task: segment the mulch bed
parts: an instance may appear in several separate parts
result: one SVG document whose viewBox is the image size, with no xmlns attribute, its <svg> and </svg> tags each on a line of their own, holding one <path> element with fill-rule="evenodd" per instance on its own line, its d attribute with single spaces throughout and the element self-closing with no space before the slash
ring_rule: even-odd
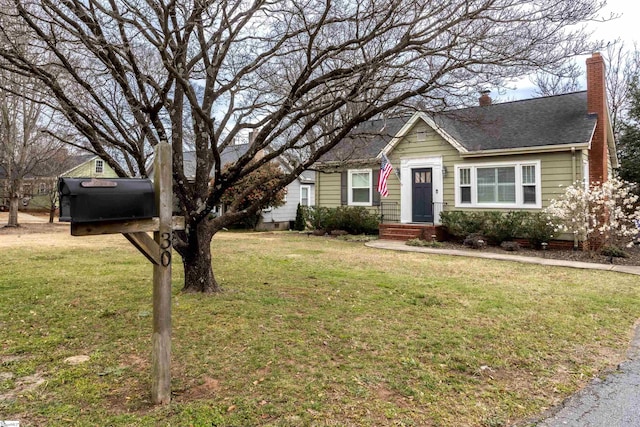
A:
<svg viewBox="0 0 640 427">
<path fill-rule="evenodd" d="M 441 242 L 440 248 L 473 251 L 491 252 L 505 254 L 510 254 L 522 256 L 543 257 L 555 259 L 606 264 L 629 265 L 640 266 L 640 247 L 636 245 L 630 248 L 624 248 L 624 252 L 627 254 L 627 258 L 605 256 L 595 251 L 583 250 L 549 249 L 545 251 L 526 248 L 522 248 L 517 251 L 506 251 L 500 247 L 490 246 L 480 249 L 472 249 L 460 243 L 450 242 Z"/>
</svg>

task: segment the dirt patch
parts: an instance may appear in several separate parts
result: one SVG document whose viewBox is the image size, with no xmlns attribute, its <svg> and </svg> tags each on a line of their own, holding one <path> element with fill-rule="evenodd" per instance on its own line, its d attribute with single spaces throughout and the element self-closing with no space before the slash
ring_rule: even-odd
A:
<svg viewBox="0 0 640 427">
<path fill-rule="evenodd" d="M 18 212 L 18 224 L 45 223 L 49 222 L 49 213 L 42 213 L 38 212 L 32 213 Z M 8 224 L 9 212 L 0 212 L 0 224 Z M 57 221 L 57 218 L 54 220 Z"/>
<path fill-rule="evenodd" d="M 5 227 L 0 225 L 0 248 L 7 247 L 91 247 L 98 244 L 103 245 L 110 243 L 115 243 L 122 242 L 124 238 L 120 235 L 92 236 L 82 236 L 84 237 L 71 236 L 69 224 L 56 222 L 52 223 L 45 222 L 41 223 L 23 223 L 17 227 Z"/>
<path fill-rule="evenodd" d="M 16 227 L 0 226 L 0 236 L 9 235 L 39 234 L 46 233 L 62 233 L 64 232 L 69 233 L 69 224 L 57 223 L 24 223 Z"/>
<path fill-rule="evenodd" d="M 39 373 L 37 373 L 32 375 L 19 378 L 15 380 L 15 387 L 11 390 L 3 394 L 0 394 L 0 402 L 16 398 L 18 396 L 34 391 L 36 388 L 45 383 L 45 378 Z"/>
</svg>

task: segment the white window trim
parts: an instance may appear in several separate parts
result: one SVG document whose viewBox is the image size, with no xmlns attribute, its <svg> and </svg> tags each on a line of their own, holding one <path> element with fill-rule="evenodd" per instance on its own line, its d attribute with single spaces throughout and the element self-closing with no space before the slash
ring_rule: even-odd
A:
<svg viewBox="0 0 640 427">
<path fill-rule="evenodd" d="M 585 189 L 589 189 L 590 185 L 589 166 L 589 165 L 588 161 L 584 160 L 583 161 L 583 168 L 582 172 L 583 176 L 582 182 L 583 180 L 583 185 Z"/>
<path fill-rule="evenodd" d="M 303 206 L 311 206 L 311 186 L 309 185 L 301 185 L 300 188 L 300 198 L 299 203 Z M 303 189 L 307 189 L 307 205 L 303 205 L 303 199 L 302 195 L 303 193 Z"/>
<path fill-rule="evenodd" d="M 468 208 L 523 209 L 542 209 L 541 160 L 534 160 L 532 161 L 502 162 L 458 164 L 455 165 L 454 188 L 456 208 Z M 477 203 L 477 169 L 490 167 L 514 167 L 515 171 L 516 203 Z M 522 175 L 522 166 L 535 166 L 536 204 L 525 204 L 524 201 Z M 471 203 L 461 203 L 460 180 L 460 169 L 470 169 L 471 175 Z"/>
<path fill-rule="evenodd" d="M 95 161 L 94 170 L 96 174 L 99 174 L 104 173 L 104 161 L 100 159 L 96 159 Z M 100 171 L 98 171 L 98 167 L 100 164 Z"/>
<path fill-rule="evenodd" d="M 352 170 L 348 170 L 348 184 L 347 188 L 348 194 L 348 206 L 372 206 L 372 201 L 373 197 L 372 190 L 373 184 L 372 182 L 373 178 L 373 174 L 371 169 L 356 169 Z M 352 183 L 352 175 L 359 173 L 369 173 L 369 202 L 353 202 Z"/>
</svg>

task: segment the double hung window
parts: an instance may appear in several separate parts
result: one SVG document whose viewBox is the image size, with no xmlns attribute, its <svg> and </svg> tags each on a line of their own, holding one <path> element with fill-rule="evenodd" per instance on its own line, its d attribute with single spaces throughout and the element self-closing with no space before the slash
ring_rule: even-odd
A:
<svg viewBox="0 0 640 427">
<path fill-rule="evenodd" d="M 348 204 L 358 206 L 372 206 L 372 174 L 371 170 L 349 170 L 348 181 L 348 198 L 349 196 Z"/>
<path fill-rule="evenodd" d="M 456 166 L 456 181 L 455 188 L 456 206 L 462 207 L 529 208 L 541 208 L 540 161 L 531 162 L 504 163 L 494 164 L 472 164 Z"/>
</svg>

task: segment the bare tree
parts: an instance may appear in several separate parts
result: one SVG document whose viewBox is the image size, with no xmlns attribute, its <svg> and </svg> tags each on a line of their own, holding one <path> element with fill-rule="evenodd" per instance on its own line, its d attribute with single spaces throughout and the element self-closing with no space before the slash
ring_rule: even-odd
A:
<svg viewBox="0 0 640 427">
<path fill-rule="evenodd" d="M 525 75 L 541 67 L 560 67 L 568 57 L 593 50 L 581 22 L 595 18 L 604 3 L 597 0 L 493 0 L 436 2 L 424 0 L 348 0 L 342 1 L 210 0 L 2 0 L 10 3 L 0 11 L 3 17 L 0 32 L 0 68 L 16 74 L 39 78 L 52 96 L 51 104 L 62 111 L 90 147 L 121 175 L 146 174 L 147 159 L 156 143 L 165 139 L 173 145 L 174 189 L 188 228 L 175 234 L 175 247 L 182 257 L 185 271 L 184 291 L 219 291 L 211 266 L 211 239 L 218 230 L 259 210 L 260 199 L 247 208 L 233 202 L 224 215 L 214 217 L 208 213 L 218 204 L 223 193 L 243 177 L 279 156 L 288 153 L 300 162 L 263 196 L 268 198 L 299 175 L 360 124 L 380 114 L 418 103 L 433 111 L 476 98 L 476 87 L 497 86 L 505 79 Z M 221 151 L 253 131 L 251 146 L 239 160 L 224 170 L 220 162 Z M 183 155 L 185 144 L 193 146 L 197 157 L 195 177 L 184 176 Z M 24 55 L 11 38 L 14 31 L 21 31 L 30 39 L 29 51 L 48 55 Z M 209 175 L 213 169 L 214 184 L 209 186 Z"/>
<path fill-rule="evenodd" d="M 530 81 L 537 87 L 533 90 L 534 95 L 543 96 L 548 96 L 562 94 L 572 92 L 579 90 L 581 86 L 579 80 L 583 73 L 582 69 L 574 62 L 568 62 L 565 66 L 555 70 L 540 70 L 530 77 Z"/>
<path fill-rule="evenodd" d="M 611 122 L 616 139 L 620 138 L 621 124 L 630 107 L 629 100 L 629 89 L 633 78 L 637 76 L 640 71 L 640 54 L 635 45 L 631 49 L 619 40 L 617 42 L 608 44 L 605 51 L 606 69 L 607 94 L 609 109 L 611 116 Z M 534 94 L 541 96 L 548 96 L 576 91 L 581 89 L 580 78 L 584 72 L 575 62 L 571 62 L 560 68 L 548 70 L 542 69 L 530 77 L 530 81 L 535 85 Z"/>
<path fill-rule="evenodd" d="M 611 116 L 611 122 L 616 139 L 621 137 L 622 123 L 631 107 L 631 96 L 630 92 L 633 80 L 637 78 L 640 72 L 640 54 L 635 43 L 632 49 L 629 49 L 622 41 L 614 44 L 610 44 L 607 48 L 605 57 L 606 61 L 606 77 L 608 102 Z"/>
<path fill-rule="evenodd" d="M 5 171 L 9 201 L 9 217 L 7 226 L 14 227 L 18 226 L 18 212 L 21 200 L 32 195 L 25 191 L 24 184 L 25 178 L 38 176 L 40 172 L 49 167 L 52 158 L 63 149 L 63 144 L 47 136 L 44 132 L 49 126 L 51 116 L 45 112 L 45 106 L 28 98 L 40 92 L 40 81 L 31 77 L 19 76 L 9 76 L 4 73 L 0 78 L 2 82 L 0 86 L 0 165 Z"/>
</svg>

